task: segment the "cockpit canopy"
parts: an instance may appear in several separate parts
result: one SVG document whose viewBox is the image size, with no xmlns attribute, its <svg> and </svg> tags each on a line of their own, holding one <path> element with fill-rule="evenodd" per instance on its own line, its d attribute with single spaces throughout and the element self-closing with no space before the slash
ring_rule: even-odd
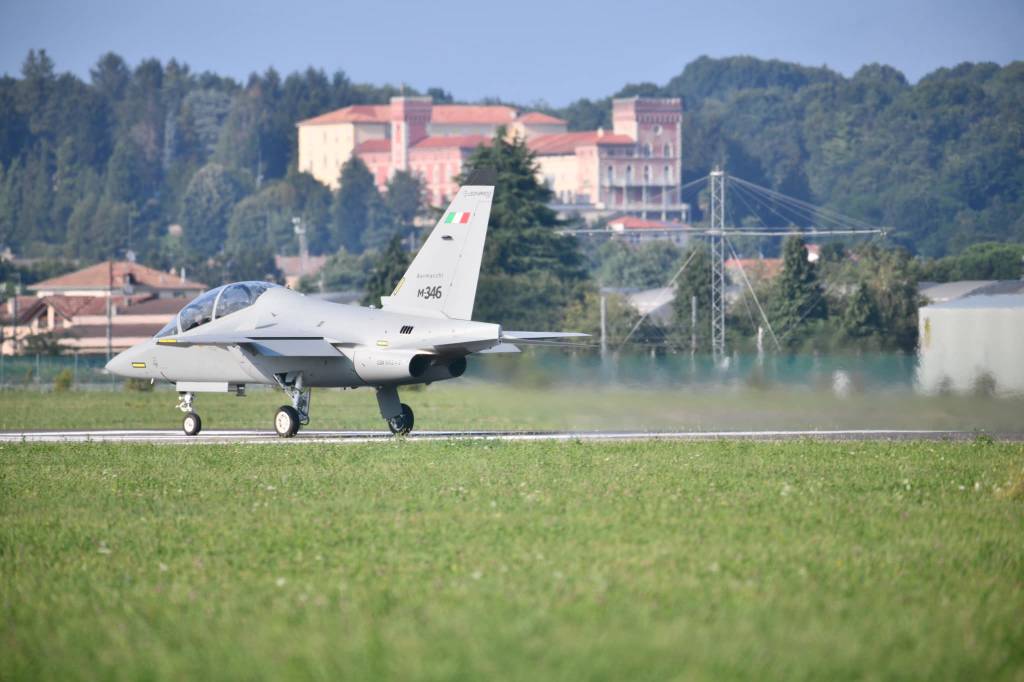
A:
<svg viewBox="0 0 1024 682">
<path fill-rule="evenodd" d="M 249 281 L 229 284 L 212 289 L 200 295 L 183 308 L 175 317 L 156 334 L 157 338 L 169 336 L 185 332 L 215 319 L 219 319 L 253 305 L 260 296 L 271 288 L 280 287 L 276 284 L 258 281 Z"/>
</svg>

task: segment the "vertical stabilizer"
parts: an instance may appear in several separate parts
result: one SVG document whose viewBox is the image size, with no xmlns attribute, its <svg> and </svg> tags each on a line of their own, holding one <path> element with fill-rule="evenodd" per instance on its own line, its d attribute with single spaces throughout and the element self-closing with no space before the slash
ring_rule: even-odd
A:
<svg viewBox="0 0 1024 682">
<path fill-rule="evenodd" d="M 492 169 L 478 169 L 472 173 L 442 216 L 391 295 L 381 298 L 383 309 L 464 320 L 471 319 L 496 179 L 496 172 Z"/>
</svg>

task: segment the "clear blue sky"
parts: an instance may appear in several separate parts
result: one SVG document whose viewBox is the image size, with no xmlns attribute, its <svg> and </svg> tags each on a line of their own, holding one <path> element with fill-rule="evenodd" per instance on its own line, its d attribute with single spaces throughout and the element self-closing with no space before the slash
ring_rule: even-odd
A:
<svg viewBox="0 0 1024 682">
<path fill-rule="evenodd" d="M 330 72 L 342 68 L 356 81 L 444 87 L 463 100 L 495 95 L 524 104 L 542 99 L 559 106 L 577 98 L 610 95 L 626 82 L 649 81 L 663 83 L 699 55 L 722 56 L 744 54 L 828 66 L 848 75 L 867 62 L 895 65 L 913 81 L 937 67 L 968 61 L 1006 62 L 1024 58 L 1024 0 L 844 0 L 779 0 L 760 2 L 692 0 L 622 0 L 612 3 L 549 0 L 473 1 L 304 0 L 297 2 L 178 0 L 157 3 L 138 0 L 0 0 L 0 73 L 17 74 L 29 47 L 46 48 L 60 68 L 87 77 L 89 67 L 106 51 L 116 51 L 133 64 L 144 57 L 179 58 L 197 71 L 210 70 L 240 78 L 272 66 L 285 73 L 312 65 Z"/>
</svg>

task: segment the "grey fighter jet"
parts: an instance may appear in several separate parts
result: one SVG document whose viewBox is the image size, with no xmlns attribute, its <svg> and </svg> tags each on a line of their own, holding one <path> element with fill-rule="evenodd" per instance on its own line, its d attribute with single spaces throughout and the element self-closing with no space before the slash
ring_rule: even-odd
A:
<svg viewBox="0 0 1024 682">
<path fill-rule="evenodd" d="M 398 386 L 456 379 L 466 371 L 468 354 L 520 351 L 516 344 L 587 335 L 561 332 L 516 332 L 503 330 L 500 325 L 471 320 L 495 183 L 495 171 L 483 168 L 472 175 L 448 207 L 390 296 L 382 297 L 380 309 L 327 302 L 266 282 L 238 282 L 209 290 L 185 306 L 156 336 L 117 355 L 106 366 L 111 373 L 126 377 L 176 383 L 185 434 L 198 435 L 203 425 L 194 405 L 197 392 L 230 392 L 243 396 L 247 385 L 262 384 L 281 387 L 291 401 L 274 415 L 274 428 L 281 437 L 291 437 L 308 422 L 312 387 L 374 388 L 381 414 L 393 434 L 408 434 L 414 426 L 413 410 L 399 399 Z"/>
</svg>

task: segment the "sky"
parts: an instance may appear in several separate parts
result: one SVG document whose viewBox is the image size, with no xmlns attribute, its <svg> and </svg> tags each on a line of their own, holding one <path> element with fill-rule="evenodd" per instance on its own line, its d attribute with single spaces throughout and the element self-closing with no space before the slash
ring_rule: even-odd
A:
<svg viewBox="0 0 1024 682">
<path fill-rule="evenodd" d="M 144 58 L 179 59 L 197 72 L 208 70 L 240 79 L 273 66 L 282 74 L 312 66 L 331 73 L 341 69 L 357 82 L 404 84 L 421 90 L 439 85 L 463 101 L 494 97 L 522 104 L 545 102 L 559 107 L 581 97 L 609 96 L 629 82 L 651 81 L 662 85 L 698 56 L 752 55 L 832 68 L 849 76 L 865 63 L 881 62 L 901 69 L 912 82 L 936 68 L 966 61 L 992 61 L 1003 64 L 1024 58 L 1024 0 L 845 0 L 776 0 L 769 2 L 740 2 L 733 0 L 634 0 L 575 2 L 552 0 L 475 1 L 307 0 L 296 2 L 181 0 L 160 3 L 143 0 L 0 0 L 0 73 L 17 75 L 29 48 L 45 48 L 59 69 L 85 77 L 102 53 L 116 51 L 132 65 Z"/>
</svg>

